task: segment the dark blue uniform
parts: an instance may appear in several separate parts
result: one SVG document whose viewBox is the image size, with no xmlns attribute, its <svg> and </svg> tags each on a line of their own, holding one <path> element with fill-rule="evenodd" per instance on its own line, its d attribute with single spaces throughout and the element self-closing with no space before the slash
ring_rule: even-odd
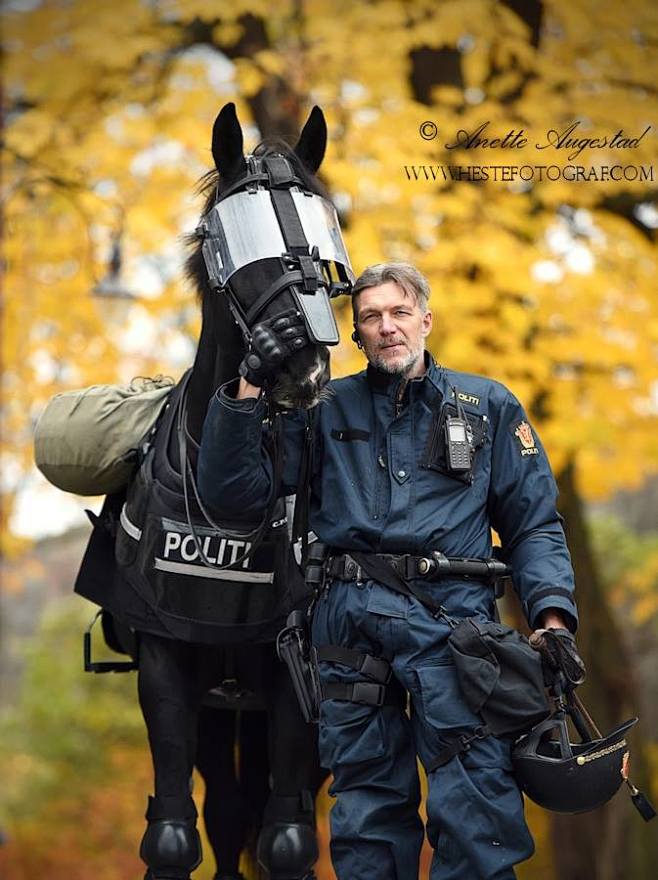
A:
<svg viewBox="0 0 658 880">
<path fill-rule="evenodd" d="M 336 549 L 423 555 L 437 549 L 447 556 L 491 557 L 491 527 L 497 531 L 530 627 L 534 627 L 543 609 L 559 608 L 574 630 L 577 618 L 571 562 L 556 507 L 556 487 L 546 455 L 519 402 L 499 382 L 437 367 L 429 357 L 426 374 L 409 382 L 399 399 L 400 379 L 372 369 L 331 383 L 334 395 L 317 409 L 310 526 L 321 541 Z M 368 579 L 363 583 L 335 581 L 317 606 L 313 624 L 314 643 L 349 646 L 386 658 L 411 697 L 411 717 L 395 706 L 371 707 L 333 700 L 323 702 L 320 725 L 321 759 L 334 773 L 333 793 L 339 797 L 332 811 L 332 858 L 340 880 L 406 880 L 416 876 L 423 831 L 417 812 L 419 793 L 415 755 L 427 766 L 456 732 L 476 727 L 479 721 L 462 700 L 447 645 L 448 626 L 434 619 L 421 604 Z M 523 817 L 522 800 L 511 773 L 510 742 L 489 736 L 429 775 L 428 836 L 436 851 L 431 877 L 458 880 L 513 878 L 513 865 L 532 855 L 533 845 Z M 237 401 L 222 391 L 212 402 L 205 424 L 199 464 L 199 485 L 203 497 L 214 510 L 232 520 L 261 516 L 272 490 L 272 465 L 262 445 L 263 401 Z M 479 582 L 454 579 L 431 582 L 419 579 L 417 584 L 445 606 L 452 616 L 494 617 L 493 590 Z M 455 413 L 455 393 L 470 423 L 475 451 L 472 478 L 449 472 L 442 419 Z M 302 442 L 302 422 L 294 415 L 286 417 L 286 460 L 282 491 L 294 491 Z M 321 663 L 321 678 L 325 681 L 353 681 L 360 676 L 337 663 Z"/>
</svg>

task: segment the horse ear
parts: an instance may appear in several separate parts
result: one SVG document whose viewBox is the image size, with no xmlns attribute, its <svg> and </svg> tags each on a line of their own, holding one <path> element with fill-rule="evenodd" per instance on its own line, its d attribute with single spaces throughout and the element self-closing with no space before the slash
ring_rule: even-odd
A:
<svg viewBox="0 0 658 880">
<path fill-rule="evenodd" d="M 221 176 L 226 180 L 237 177 L 246 170 L 246 164 L 243 152 L 243 139 L 242 130 L 236 114 L 235 103 L 229 102 L 221 109 L 214 123 L 213 127 L 211 148 L 216 167 Z"/>
<path fill-rule="evenodd" d="M 294 149 L 295 153 L 308 169 L 315 175 L 321 164 L 325 153 L 327 141 L 327 128 L 324 114 L 318 106 L 314 106 L 308 119 L 301 133 L 299 140 Z"/>
</svg>

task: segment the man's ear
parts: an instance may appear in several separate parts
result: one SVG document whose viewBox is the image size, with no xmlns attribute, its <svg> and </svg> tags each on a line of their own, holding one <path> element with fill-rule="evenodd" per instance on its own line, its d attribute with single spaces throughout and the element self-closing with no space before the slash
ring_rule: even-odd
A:
<svg viewBox="0 0 658 880">
<path fill-rule="evenodd" d="M 423 336 L 424 337 L 428 336 L 431 331 L 433 323 L 433 316 L 431 310 L 428 309 L 423 316 L 423 324 L 422 328 Z"/>
</svg>

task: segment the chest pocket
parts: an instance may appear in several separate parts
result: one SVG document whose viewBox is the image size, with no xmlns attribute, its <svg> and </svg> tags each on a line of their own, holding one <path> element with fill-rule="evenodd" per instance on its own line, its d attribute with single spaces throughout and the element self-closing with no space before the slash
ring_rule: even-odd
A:
<svg viewBox="0 0 658 880">
<path fill-rule="evenodd" d="M 448 402 L 436 408 L 432 421 L 428 439 L 421 462 L 421 466 L 427 469 L 437 471 L 465 484 L 470 484 L 472 480 L 472 472 L 458 473 L 451 471 L 448 466 L 448 459 L 446 446 L 445 423 L 447 418 L 458 416 L 456 405 Z M 484 446 L 487 437 L 488 421 L 485 416 L 464 411 L 472 432 L 473 460 L 473 470 L 476 464 L 478 450 Z"/>
</svg>

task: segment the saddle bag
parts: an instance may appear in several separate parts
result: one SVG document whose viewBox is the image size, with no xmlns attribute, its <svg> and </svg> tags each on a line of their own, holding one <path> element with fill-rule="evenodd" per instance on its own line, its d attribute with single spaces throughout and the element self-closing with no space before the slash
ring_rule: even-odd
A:
<svg viewBox="0 0 658 880">
<path fill-rule="evenodd" d="M 34 436 L 34 454 L 37 467 L 49 482 L 61 490 L 79 495 L 104 495 L 116 492 L 127 486 L 136 468 L 138 448 L 153 426 L 175 383 L 170 377 L 158 376 L 154 378 L 134 378 L 129 385 L 96 385 L 80 390 L 59 393 L 49 401 L 36 426 Z"/>
</svg>

